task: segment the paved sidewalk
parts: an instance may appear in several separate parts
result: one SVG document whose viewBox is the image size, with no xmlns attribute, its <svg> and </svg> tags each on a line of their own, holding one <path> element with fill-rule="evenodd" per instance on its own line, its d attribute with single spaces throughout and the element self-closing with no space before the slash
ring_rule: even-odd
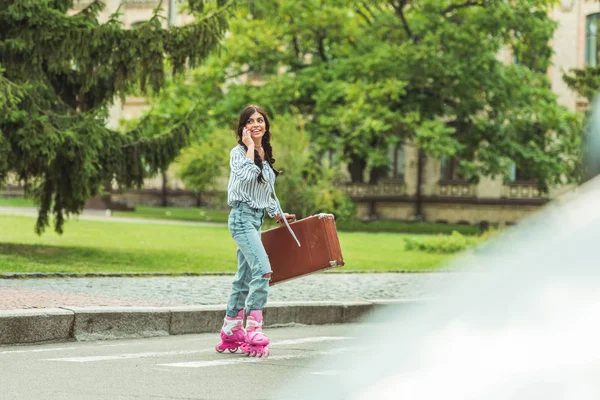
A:
<svg viewBox="0 0 600 400">
<path fill-rule="evenodd" d="M 233 275 L 225 276 L 181 277 L 132 277 L 16 279 L 0 279 L 0 310 L 61 307 L 66 306 L 180 306 L 217 305 L 226 303 Z M 363 301 L 387 299 L 409 299 L 432 297 L 436 294 L 435 286 L 447 282 L 458 273 L 437 273 L 379 273 L 367 274 L 321 273 L 303 277 L 273 286 L 270 291 L 269 301 L 279 302 L 326 301 Z"/>
<path fill-rule="evenodd" d="M 207 276 L 203 277 L 77 278 L 7 279 L 0 279 L 0 345 L 7 344 L 40 343 L 49 341 L 98 340 L 218 332 L 221 326 L 232 276 Z M 360 274 L 320 273 L 281 283 L 273 287 L 265 311 L 266 327 L 333 324 L 355 322 L 376 312 L 379 308 L 393 304 L 396 312 L 423 304 L 440 293 L 436 286 L 443 286 L 455 278 L 460 278 L 458 273 L 388 274 Z"/>
<path fill-rule="evenodd" d="M 0 310 L 81 306 L 183 306 L 214 305 L 226 303 L 232 279 L 231 275 L 221 276 L 177 277 L 109 277 L 78 278 L 0 279 Z M 282 283 L 271 288 L 269 301 L 281 302 L 318 301 L 359 301 L 399 299 L 410 299 L 433 296 L 437 291 L 431 286 L 445 282 L 457 273 L 380 273 L 348 274 L 343 273 L 321 273 Z M 114 217 L 98 210 L 84 210 L 80 216 L 72 217 L 84 220 L 94 220 L 148 224 L 203 225 L 226 225 L 217 223 Z M 38 211 L 32 207 L 0 207 L 0 214 L 36 216 Z"/>
<path fill-rule="evenodd" d="M 0 344 L 37 343 L 51 341 L 92 340 L 159 336 L 219 331 L 233 275 L 219 276 L 141 277 L 46 278 L 0 279 Z M 306 276 L 271 287 L 265 318 L 271 326 L 288 326 L 292 324 L 335 324 L 353 322 L 392 302 L 408 308 L 438 294 L 438 288 L 460 275 L 454 272 L 357 274 L 334 272 Z M 188 225 L 225 225 L 210 223 L 112 217 L 101 211 L 86 211 L 76 218 L 83 220 L 96 220 L 117 222 Z M 35 208 L 15 207 L 0 207 L 0 214 L 37 216 Z"/>
</svg>

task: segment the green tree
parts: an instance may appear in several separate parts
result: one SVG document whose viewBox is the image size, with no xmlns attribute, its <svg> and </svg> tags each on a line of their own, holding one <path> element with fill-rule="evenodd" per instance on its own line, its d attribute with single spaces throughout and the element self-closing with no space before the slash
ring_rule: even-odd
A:
<svg viewBox="0 0 600 400">
<path fill-rule="evenodd" d="M 280 115 L 272 120 L 277 130 L 277 137 L 274 141 L 274 153 L 280 161 L 277 165 L 283 173 L 278 177 L 276 189 L 284 211 L 296 214 L 299 219 L 318 213 L 334 213 L 337 221 L 349 220 L 355 213 L 355 207 L 351 200 L 335 187 L 336 182 L 340 181 L 339 170 L 326 163 L 322 162 L 312 146 L 310 134 L 306 130 L 307 120 L 301 115 Z"/>
<path fill-rule="evenodd" d="M 187 189 L 193 190 L 199 201 L 202 193 L 212 189 L 216 189 L 217 178 L 222 177 L 227 169 L 229 161 L 229 153 L 235 141 L 232 130 L 217 129 L 210 134 L 203 137 L 201 141 L 195 141 L 188 147 L 183 150 L 176 163 L 177 171 L 177 175 L 184 183 Z"/>
<path fill-rule="evenodd" d="M 108 108 L 116 97 L 123 97 L 137 86 L 145 93 L 158 92 L 165 83 L 167 60 L 174 75 L 184 71 L 186 66 L 199 65 L 218 44 L 228 27 L 226 18 L 233 2 L 224 0 L 188 0 L 188 11 L 198 16 L 194 23 L 169 30 L 162 27 L 164 19 L 157 8 L 152 18 L 135 30 L 124 30 L 117 12 L 105 23 L 99 22 L 98 16 L 104 5 L 102 1 L 94 1 L 77 14 L 69 15 L 74 3 L 70 0 L 8 0 L 0 2 L 0 94 L 0 179 L 5 180 L 10 173 L 24 182 L 27 190 L 39 203 L 39 214 L 35 229 L 40 234 L 49 224 L 50 213 L 55 215 L 55 231 L 62 232 L 65 215 L 80 212 L 86 200 L 96 194 L 105 182 L 115 180 L 122 186 L 141 185 L 146 176 L 166 167 L 189 142 L 190 121 L 184 114 L 164 125 L 160 132 L 155 130 L 156 123 L 151 117 L 141 120 L 138 126 L 127 132 L 117 132 L 105 127 Z"/>
<path fill-rule="evenodd" d="M 222 57 L 213 57 L 181 79 L 173 80 L 154 102 L 152 108 L 145 116 L 156 123 L 155 128 L 158 132 L 171 119 L 186 113 L 195 122 L 190 125 L 192 145 L 183 150 L 174 168 L 187 187 L 197 193 L 215 188 L 216 180 L 227 173 L 230 149 L 237 144 L 235 133 L 239 111 L 246 105 L 256 100 L 258 87 L 249 86 L 244 89 L 239 85 L 225 84 L 226 69 L 221 67 Z M 340 180 L 338 171 L 330 166 L 322 164 L 308 131 L 306 118 L 297 113 L 280 114 L 270 107 L 266 107 L 271 119 L 275 165 L 282 173 L 277 181 L 276 190 L 284 210 L 295 213 L 300 218 L 319 212 L 334 213 L 339 220 L 347 219 L 354 215 L 354 205 L 334 184 Z"/>
<path fill-rule="evenodd" d="M 335 66 L 330 68 L 331 84 L 321 85 L 317 96 L 316 113 L 324 138 L 327 132 L 335 132 L 340 136 L 339 144 L 357 171 L 353 175 L 357 180 L 362 177 L 362 167 L 371 164 L 375 173 L 386 161 L 383 155 L 387 147 L 397 141 L 414 140 L 425 154 L 435 157 L 457 156 L 466 175 L 507 175 L 509 163 L 534 167 L 531 173 L 543 191 L 567 178 L 574 179 L 577 162 L 576 146 L 580 130 L 579 118 L 557 103 L 545 74 L 550 62 L 551 49 L 549 43 L 556 24 L 547 15 L 554 2 L 542 0 L 450 2 L 434 0 L 415 3 L 403 1 L 361 2 L 359 15 L 363 16 L 362 34 L 353 36 L 356 52 L 350 52 L 343 46 Z M 512 49 L 517 64 L 507 65 L 497 56 L 504 47 Z"/>
<path fill-rule="evenodd" d="M 545 191 L 552 185 L 575 179 L 578 160 L 577 148 L 580 130 L 580 118 L 558 104 L 545 74 L 550 62 L 551 49 L 548 43 L 557 24 L 548 16 L 554 0 L 423 1 L 411 2 L 403 0 L 322 2 L 317 0 L 301 2 L 274 0 L 263 2 L 241 25 L 233 24 L 225 62 L 232 74 L 248 71 L 261 77 L 263 84 L 256 92 L 276 109 L 283 110 L 291 105 L 311 117 L 307 128 L 321 148 L 338 151 L 347 162 L 353 181 L 362 181 L 365 168 L 371 167 L 370 181 L 375 183 L 388 166 L 387 149 L 401 141 L 414 140 L 424 155 L 435 157 L 458 157 L 464 175 L 500 175 L 507 178 L 510 164 L 529 166 L 541 189 Z M 499 57 L 500 51 L 507 48 L 512 50 L 516 64 L 507 65 Z M 249 89 L 247 84 L 239 90 L 230 89 L 231 97 Z M 260 35 L 247 34 L 265 26 Z"/>
<path fill-rule="evenodd" d="M 356 180 L 362 178 L 362 167 L 371 165 L 372 171 L 379 174 L 386 161 L 384 155 L 387 147 L 397 141 L 414 140 L 423 153 L 433 157 L 458 157 L 463 174 L 476 178 L 480 175 L 507 175 L 510 163 L 531 166 L 530 174 L 544 191 L 567 178 L 574 178 L 577 156 L 573 151 L 580 131 L 578 117 L 558 105 L 545 74 L 551 54 L 549 42 L 556 24 L 547 16 L 553 1 L 539 0 L 495 1 L 430 1 L 410 2 L 402 0 L 361 2 L 360 13 L 366 25 L 355 45 L 359 50 L 337 61 L 330 89 L 324 84 L 320 93 L 324 100 L 316 105 L 321 114 L 329 114 L 323 132 L 339 131 L 344 152 L 358 171 L 354 175 Z M 512 49 L 517 64 L 507 65 L 498 56 L 503 47 Z"/>
<path fill-rule="evenodd" d="M 590 104 L 600 89 L 600 67 L 587 66 L 582 69 L 572 69 L 563 75 L 563 79 L 569 87 L 581 96 L 586 98 Z"/>
<path fill-rule="evenodd" d="M 545 73 L 552 53 L 549 42 L 556 25 L 548 16 L 554 0 L 478 0 L 474 1 L 444 0 L 379 0 L 363 1 L 345 0 L 323 1 L 263 0 L 238 9 L 220 55 L 209 60 L 195 94 L 204 98 L 202 108 L 212 113 L 207 119 L 223 125 L 232 123 L 239 109 L 249 103 L 259 103 L 275 116 L 298 112 L 306 118 L 305 130 L 311 133 L 311 147 L 319 152 L 333 151 L 346 163 L 353 181 L 362 183 L 365 170 L 370 170 L 369 182 L 376 182 L 389 167 L 388 148 L 402 142 L 413 141 L 419 146 L 421 157 L 458 157 L 463 174 L 477 179 L 480 175 L 500 175 L 507 179 L 511 164 L 528 167 L 530 176 L 536 179 L 541 191 L 576 178 L 581 117 L 558 105 Z M 510 49 L 517 63 L 508 65 L 499 56 L 504 49 Z"/>
</svg>

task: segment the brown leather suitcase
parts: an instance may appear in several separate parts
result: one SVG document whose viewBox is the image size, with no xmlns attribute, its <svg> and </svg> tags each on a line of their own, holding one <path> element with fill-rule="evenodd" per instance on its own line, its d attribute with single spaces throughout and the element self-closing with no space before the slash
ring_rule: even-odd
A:
<svg viewBox="0 0 600 400">
<path fill-rule="evenodd" d="M 333 214 L 317 214 L 289 224 L 301 244 L 300 248 L 285 226 L 275 228 L 262 232 L 262 242 L 268 255 L 273 273 L 270 283 L 272 285 L 304 275 L 344 265 L 339 241 L 337 233 Z"/>
</svg>

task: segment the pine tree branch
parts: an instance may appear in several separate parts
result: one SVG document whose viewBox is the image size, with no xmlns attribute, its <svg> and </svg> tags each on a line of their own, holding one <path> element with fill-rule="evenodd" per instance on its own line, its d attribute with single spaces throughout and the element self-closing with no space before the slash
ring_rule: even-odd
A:
<svg viewBox="0 0 600 400">
<path fill-rule="evenodd" d="M 229 0 L 231 1 L 226 1 L 223 5 L 215 10 L 208 13 L 204 16 L 195 20 L 196 23 L 201 23 L 207 20 L 214 18 L 218 16 L 222 16 L 222 14 L 226 14 L 226 12 L 230 10 L 228 9 L 230 8 L 236 4 L 236 0 Z"/>
<path fill-rule="evenodd" d="M 159 139 L 163 137 L 171 135 L 174 131 L 180 128 L 184 125 L 187 124 L 190 119 L 190 116 L 195 112 L 197 108 L 195 103 L 188 112 L 181 118 L 179 122 L 172 124 L 169 129 L 159 134 L 151 136 L 143 137 L 133 142 L 127 143 L 121 146 L 122 149 L 133 147 L 148 143 L 150 141 Z M 134 129 L 126 133 L 125 136 L 135 136 L 140 134 L 143 130 L 143 126 L 149 123 L 152 117 L 152 110 L 143 117 Z"/>
<path fill-rule="evenodd" d="M 73 14 L 74 17 L 81 16 L 87 16 L 90 14 L 96 15 L 105 8 L 105 4 L 100 0 L 94 0 L 89 4 L 82 9 L 82 10 L 75 14 Z"/>
<path fill-rule="evenodd" d="M 102 0 L 94 0 L 79 13 L 69 14 L 70 0 L 20 0 L 9 14 L 1 10 L 3 36 L 0 43 L 0 181 L 10 172 L 26 182 L 28 191 L 40 205 L 35 231 L 40 234 L 53 222 L 56 231 L 61 234 L 66 215 L 79 213 L 88 199 L 97 193 L 103 182 L 114 179 L 122 186 L 141 186 L 149 172 L 165 169 L 189 142 L 196 116 L 188 114 L 178 121 L 167 121 L 155 114 L 127 135 L 105 127 L 107 109 L 117 95 L 124 96 L 135 85 L 150 85 L 157 91 L 165 85 L 165 58 L 169 57 L 174 65 L 182 68 L 205 59 L 219 44 L 228 25 L 226 14 L 236 0 L 218 0 L 212 12 L 200 15 L 192 24 L 168 31 L 162 27 L 165 18 L 157 12 L 140 28 L 133 30 L 124 29 L 117 10 L 104 22 L 99 21 L 99 11 L 105 7 Z"/>
</svg>

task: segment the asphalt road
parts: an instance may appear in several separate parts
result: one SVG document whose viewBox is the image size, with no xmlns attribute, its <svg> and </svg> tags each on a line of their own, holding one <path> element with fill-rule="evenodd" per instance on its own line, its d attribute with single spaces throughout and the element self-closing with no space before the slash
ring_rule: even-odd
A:
<svg viewBox="0 0 600 400">
<path fill-rule="evenodd" d="M 20 346 L 0 346 L 0 398 L 5 400 L 16 399 L 199 399 L 280 399 L 288 382 L 318 377 L 328 379 L 342 371 L 323 369 L 323 360 L 357 350 L 357 339 L 351 334 L 364 329 L 370 325 L 346 324 L 342 325 L 306 326 L 270 329 L 266 332 L 272 341 L 269 359 L 249 358 L 242 354 L 216 353 L 214 347 L 218 340 L 218 334 L 187 335 L 145 339 L 93 342 L 81 342 Z"/>
</svg>

